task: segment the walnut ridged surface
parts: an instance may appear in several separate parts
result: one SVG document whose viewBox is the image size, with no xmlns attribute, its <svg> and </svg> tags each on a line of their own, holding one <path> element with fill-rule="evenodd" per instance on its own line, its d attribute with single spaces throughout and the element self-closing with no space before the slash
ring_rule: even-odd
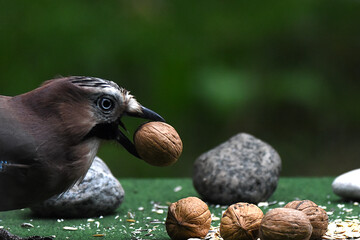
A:
<svg viewBox="0 0 360 240">
<path fill-rule="evenodd" d="M 171 204 L 168 209 L 168 213 L 166 221 L 166 230 L 168 234 L 172 240 L 185 240 L 189 238 L 201 238 L 206 236 L 210 229 L 211 223 L 211 214 L 208 208 L 207 204 L 200 199 L 196 197 L 188 197 Z"/>
<path fill-rule="evenodd" d="M 260 225 L 263 215 L 262 210 L 253 204 L 240 202 L 232 205 L 225 211 L 222 217 L 220 225 L 220 233 L 221 237 L 225 240 L 255 240 L 258 238 Z"/>
<path fill-rule="evenodd" d="M 182 152 L 183 145 L 181 140 L 176 130 L 170 125 L 166 123 L 162 122 L 150 122 L 140 126 L 134 135 L 134 143 L 137 151 L 139 155 L 143 160 L 152 165 L 157 166 L 168 166 L 173 164 L 177 161 L 180 156 Z"/>
<path fill-rule="evenodd" d="M 261 223 L 260 228 L 260 235 L 262 240 L 309 240 L 312 232 L 312 226 L 307 216 L 301 211 L 289 208 L 276 208 L 267 212 L 264 217 Z"/>
<path fill-rule="evenodd" d="M 325 210 L 317 205 L 317 204 L 309 200 L 298 200 L 296 201 L 292 201 L 285 205 L 286 208 L 292 208 L 301 211 L 306 214 L 309 219 L 311 224 L 312 224 L 313 230 L 312 234 L 310 238 L 311 239 L 321 239 L 322 236 L 326 233 L 328 226 L 328 216 Z"/>
</svg>

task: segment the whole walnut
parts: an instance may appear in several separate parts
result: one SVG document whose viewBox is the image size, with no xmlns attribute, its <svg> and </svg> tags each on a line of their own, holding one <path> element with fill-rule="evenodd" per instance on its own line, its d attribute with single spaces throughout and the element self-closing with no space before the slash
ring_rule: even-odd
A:
<svg viewBox="0 0 360 240">
<path fill-rule="evenodd" d="M 312 231 L 311 239 L 321 239 L 322 236 L 326 233 L 328 226 L 328 216 L 325 210 L 323 209 L 313 202 L 309 200 L 298 200 L 296 201 L 292 201 L 285 205 L 285 208 L 291 208 L 296 209 L 301 211 L 307 215 L 313 228 L 313 233 Z"/>
<path fill-rule="evenodd" d="M 296 240 L 309 240 L 312 232 L 312 226 L 307 216 L 301 211 L 289 208 L 276 208 L 267 212 L 262 220 L 260 227 L 260 236 L 262 240 L 289 240 L 287 239 Z"/>
<path fill-rule="evenodd" d="M 141 125 L 137 130 L 134 135 L 134 144 L 137 151 L 139 155 L 143 160 L 152 165 L 157 166 L 168 166 L 176 162 L 180 156 L 182 152 L 183 145 L 181 140 L 176 130 L 170 125 L 166 123 L 162 122 L 148 122 L 148 123 Z"/>
<path fill-rule="evenodd" d="M 208 208 L 207 204 L 200 199 L 196 197 L 187 197 L 180 200 L 176 202 L 171 204 L 168 209 L 168 213 L 166 221 L 166 230 L 168 234 L 172 240 L 185 240 L 189 238 L 202 238 L 206 236 L 210 229 L 211 223 L 211 214 Z"/>
<path fill-rule="evenodd" d="M 228 207 L 224 213 L 221 220 L 220 227 L 220 233 L 221 237 L 225 240 L 255 240 L 258 238 L 260 225 L 263 215 L 262 210 L 255 205 L 249 203 L 239 202 Z"/>
</svg>

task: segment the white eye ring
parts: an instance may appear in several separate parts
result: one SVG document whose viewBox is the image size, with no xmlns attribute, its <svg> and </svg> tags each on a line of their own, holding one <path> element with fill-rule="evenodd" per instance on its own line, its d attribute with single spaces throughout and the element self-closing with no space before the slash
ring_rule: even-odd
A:
<svg viewBox="0 0 360 240">
<path fill-rule="evenodd" d="M 109 98 L 105 97 L 101 97 L 98 101 L 98 105 L 103 111 L 108 112 L 112 110 L 114 106 L 114 101 Z"/>
</svg>

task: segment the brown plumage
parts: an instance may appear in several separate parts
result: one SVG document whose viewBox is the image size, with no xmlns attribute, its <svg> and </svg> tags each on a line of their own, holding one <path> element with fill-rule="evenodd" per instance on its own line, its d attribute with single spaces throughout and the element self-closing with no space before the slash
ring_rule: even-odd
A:
<svg viewBox="0 0 360 240">
<path fill-rule="evenodd" d="M 110 81 L 88 77 L 69 77 L 48 81 L 38 88 L 27 93 L 13 97 L 0 96 L 0 211 L 27 207 L 33 204 L 65 191 L 83 177 L 86 173 L 97 152 L 101 139 L 116 140 L 120 143 L 131 153 L 138 156 L 133 145 L 118 128 L 123 125 L 120 120 L 122 116 L 126 115 L 161 121 L 165 121 L 158 114 L 140 105 L 129 92 Z"/>
</svg>

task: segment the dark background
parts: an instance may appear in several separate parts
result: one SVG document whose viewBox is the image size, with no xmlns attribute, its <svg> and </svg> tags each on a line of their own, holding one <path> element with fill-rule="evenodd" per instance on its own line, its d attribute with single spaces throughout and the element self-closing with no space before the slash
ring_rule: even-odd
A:
<svg viewBox="0 0 360 240">
<path fill-rule="evenodd" d="M 36 88 L 45 80 L 58 76 L 81 75 L 94 76 L 112 80 L 129 90 L 136 96 L 139 102 L 161 114 L 179 132 L 184 144 L 183 155 L 174 166 L 163 168 L 153 167 L 133 157 L 115 143 L 104 143 L 99 154 L 108 164 L 117 177 L 184 177 L 191 176 L 193 162 L 201 154 L 240 132 L 247 132 L 271 144 L 279 152 L 283 162 L 282 176 L 332 176 L 359 167 L 360 145 L 360 26 L 360 1 L 315 1 L 311 0 L 295 1 L 188 1 L 184 0 L 114 1 L 0 1 L 0 95 L 16 95 Z M 124 120 L 130 131 L 130 137 L 141 121 L 128 118 Z"/>
</svg>

